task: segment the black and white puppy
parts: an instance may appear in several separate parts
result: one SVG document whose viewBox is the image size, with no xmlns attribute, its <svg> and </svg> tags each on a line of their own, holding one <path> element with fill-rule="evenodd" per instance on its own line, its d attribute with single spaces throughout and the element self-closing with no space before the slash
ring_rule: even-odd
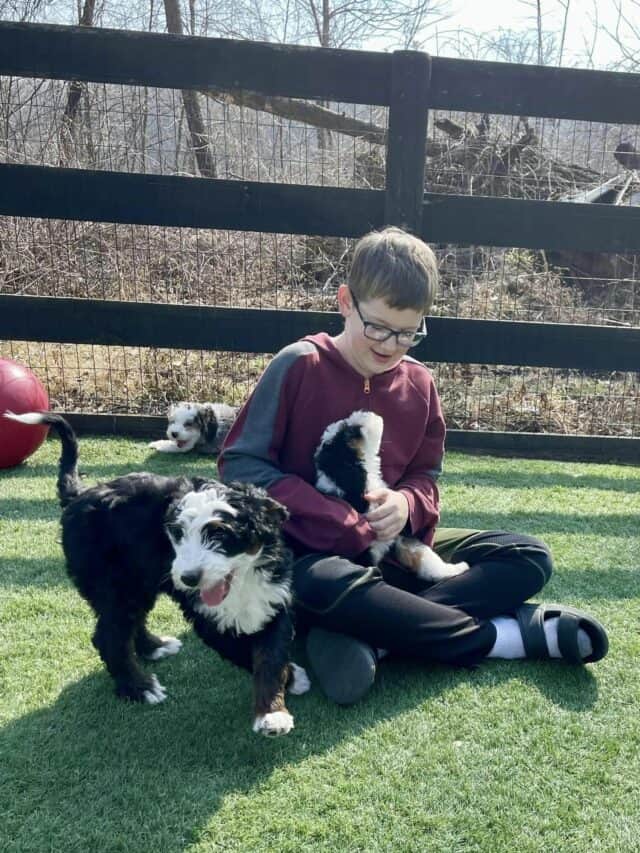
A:
<svg viewBox="0 0 640 853">
<path fill-rule="evenodd" d="M 373 490 L 386 487 L 381 471 L 380 449 L 383 431 L 383 418 L 370 411 L 356 411 L 346 418 L 329 425 L 324 432 L 315 454 L 315 462 L 317 474 L 316 487 L 325 494 L 338 496 L 345 500 L 361 513 L 368 513 L 370 506 L 364 495 Z M 424 580 L 435 581 L 455 576 L 469 569 L 467 562 L 447 564 L 428 546 L 413 537 L 398 536 L 394 541 L 374 542 L 359 560 L 378 564 L 387 553 L 393 548 L 395 558 L 406 568 Z"/>
<path fill-rule="evenodd" d="M 224 440 L 238 412 L 238 408 L 222 403 L 179 402 L 169 408 L 168 415 L 167 438 L 151 442 L 148 446 L 161 452 L 172 453 L 184 453 L 194 450 L 201 453 L 216 454 L 220 452 Z"/>
<path fill-rule="evenodd" d="M 48 424 L 56 430 L 63 444 L 56 488 L 62 509 L 62 542 L 69 577 L 98 617 L 92 641 L 115 683 L 116 694 L 126 699 L 155 704 L 166 699 L 166 692 L 155 676 L 142 668 L 140 658 L 155 660 L 177 653 L 182 645 L 177 638 L 155 636 L 145 627 L 147 617 L 161 591 L 174 598 L 201 639 L 224 657 L 253 673 L 254 689 L 253 731 L 269 735 L 285 734 L 293 728 L 293 719 L 285 705 L 284 692 L 304 693 L 310 685 L 304 670 L 289 661 L 293 628 L 290 614 L 292 553 L 283 545 L 281 529 L 288 512 L 261 489 L 243 484 L 224 485 L 216 480 L 135 473 L 85 488 L 78 477 L 78 442 L 70 425 L 61 416 L 39 413 L 5 416 L 26 424 Z"/>
</svg>

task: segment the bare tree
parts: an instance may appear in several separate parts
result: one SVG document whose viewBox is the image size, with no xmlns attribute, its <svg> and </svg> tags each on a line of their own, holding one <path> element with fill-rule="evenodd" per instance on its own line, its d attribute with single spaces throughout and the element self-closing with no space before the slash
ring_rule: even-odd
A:
<svg viewBox="0 0 640 853">
<path fill-rule="evenodd" d="M 407 0 L 241 0 L 233 6 L 234 33 L 224 32 L 233 36 L 285 43 L 316 45 L 325 48 L 354 48 L 364 46 L 373 39 L 388 48 L 419 48 L 422 31 L 429 25 L 437 23 L 447 16 L 450 0 L 420 0 L 414 3 Z M 319 147 L 325 148 L 330 140 L 328 125 L 322 119 L 321 113 L 316 113 Z M 319 103 L 319 110 L 328 110 L 328 103 Z M 324 118 L 334 125 L 336 120 L 325 113 Z M 209 0 L 204 0 L 208 19 Z M 217 21 L 222 17 L 218 9 Z"/>
<path fill-rule="evenodd" d="M 69 91 L 62 122 L 61 133 L 61 146 L 63 155 L 62 159 L 67 162 L 72 159 L 75 125 L 81 98 L 83 93 L 86 89 L 86 84 L 80 81 L 72 81 L 69 87 Z M 91 27 L 94 22 L 95 0 L 84 0 L 84 5 L 80 13 L 80 26 Z"/>
<path fill-rule="evenodd" d="M 615 26 L 610 29 L 604 26 L 603 30 L 606 34 L 615 44 L 619 52 L 619 57 L 614 66 L 621 70 L 636 71 L 640 68 L 640 0 L 613 0 L 615 11 Z"/>
<path fill-rule="evenodd" d="M 51 0 L 3 0 L 0 4 L 0 19 L 13 20 L 24 22 L 32 22 L 37 20 L 46 8 L 51 4 Z"/>
<path fill-rule="evenodd" d="M 441 44 L 441 52 L 447 52 L 475 60 L 502 61 L 523 64 L 536 64 L 551 65 L 557 55 L 557 43 L 555 33 L 542 31 L 542 42 L 537 29 L 516 30 L 499 27 L 496 31 L 482 32 L 460 29 L 453 33 L 445 36 Z"/>
<path fill-rule="evenodd" d="M 559 64 L 563 53 L 570 5 L 570 0 L 550 0 L 543 6 L 542 0 L 519 0 L 520 5 L 529 12 L 524 21 L 530 20 L 532 26 L 524 30 L 534 37 L 537 50 L 536 61 L 538 65 Z M 557 16 L 560 9 L 563 14 L 563 24 L 558 48 L 557 21 Z M 553 15 L 553 22 L 551 26 L 545 27 L 545 20 Z"/>
<path fill-rule="evenodd" d="M 360 48 L 375 39 L 389 49 L 398 48 L 420 47 L 423 30 L 447 18 L 450 13 L 450 0 L 343 0 L 247 0 L 243 0 L 230 4 L 228 0 L 223 0 L 211 11 L 210 0 L 205 0 L 197 5 L 203 10 L 195 17 L 202 24 L 206 21 L 210 29 L 205 34 L 214 34 L 284 43 L 293 43 L 338 48 Z"/>
<path fill-rule="evenodd" d="M 558 66 L 562 66 L 567 29 L 571 4 L 571 0 L 559 0 L 559 3 L 563 10 L 563 20 L 558 55 Z"/>
<path fill-rule="evenodd" d="M 191 33 L 212 34 L 279 42 L 316 45 L 326 48 L 360 47 L 375 37 L 387 47 L 420 48 L 425 29 L 445 19 L 449 13 L 449 0 L 422 0 L 415 2 L 392 0 L 255 0 L 240 0 L 231 6 L 224 0 L 212 7 L 209 0 L 189 1 Z M 384 128 L 330 109 L 327 103 L 310 103 L 288 98 L 268 97 L 254 92 L 209 90 L 203 93 L 224 102 L 268 112 L 279 117 L 307 123 L 317 128 L 319 147 L 326 147 L 331 130 L 379 143 L 386 142 L 386 132 Z"/>
<path fill-rule="evenodd" d="M 209 147 L 209 142 L 196 91 L 184 89 L 182 93 L 182 97 L 195 155 L 200 174 L 206 177 L 216 177 L 215 161 Z M 182 20 L 178 0 L 164 0 L 164 4 L 167 23 L 167 27 L 170 33 L 183 34 Z M 193 0 L 189 0 L 192 11 L 190 19 L 191 26 L 193 27 Z"/>
</svg>

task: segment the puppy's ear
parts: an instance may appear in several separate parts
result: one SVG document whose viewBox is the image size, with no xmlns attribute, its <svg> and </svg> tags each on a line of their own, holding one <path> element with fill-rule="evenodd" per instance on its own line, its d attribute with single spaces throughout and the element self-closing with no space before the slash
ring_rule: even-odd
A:
<svg viewBox="0 0 640 853">
<path fill-rule="evenodd" d="M 272 533 L 276 529 L 280 529 L 289 517 L 289 512 L 283 505 L 263 493 L 257 496 L 255 494 L 249 501 L 247 508 L 247 512 L 251 520 L 251 523 L 258 532 L 261 537 L 268 531 Z"/>
<path fill-rule="evenodd" d="M 262 499 L 263 509 L 267 517 L 274 523 L 280 525 L 284 524 L 289 519 L 290 514 L 286 507 L 268 496 Z"/>
<path fill-rule="evenodd" d="M 182 538 L 183 530 L 177 521 L 179 513 L 179 502 L 174 500 L 168 507 L 165 513 L 164 520 L 164 527 L 172 542 L 177 542 Z"/>
<path fill-rule="evenodd" d="M 176 500 L 170 503 L 167 508 L 165 512 L 164 521 L 165 525 L 177 522 L 179 502 Z"/>
<path fill-rule="evenodd" d="M 193 491 L 201 491 L 212 488 L 221 487 L 220 481 L 209 478 L 205 478 L 197 476 L 191 477 Z"/>
<path fill-rule="evenodd" d="M 207 443 L 214 443 L 218 430 L 218 421 L 214 411 L 205 411 L 198 414 L 198 424 L 202 434 Z"/>
<path fill-rule="evenodd" d="M 228 484 L 230 491 L 226 498 L 233 507 L 241 511 L 246 511 L 255 517 L 255 521 L 259 524 L 264 523 L 281 526 L 289 517 L 289 513 L 283 505 L 270 497 L 264 489 L 248 483 L 233 482 Z"/>
<path fill-rule="evenodd" d="M 241 508 L 242 504 L 255 497 L 266 496 L 266 492 L 262 489 L 252 484 L 239 481 L 231 481 L 227 485 L 229 491 L 227 497 L 232 506 L 237 508 Z"/>
</svg>

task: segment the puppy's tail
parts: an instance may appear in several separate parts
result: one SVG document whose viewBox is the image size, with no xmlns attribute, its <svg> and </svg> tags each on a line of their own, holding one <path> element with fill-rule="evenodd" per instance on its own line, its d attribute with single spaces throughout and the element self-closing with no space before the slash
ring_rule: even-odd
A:
<svg viewBox="0 0 640 853">
<path fill-rule="evenodd" d="M 50 413 L 33 412 L 22 414 L 16 414 L 9 412 L 5 412 L 3 417 L 25 424 L 34 425 L 38 424 L 51 426 L 57 433 L 62 443 L 62 451 L 60 459 L 57 486 L 58 498 L 63 508 L 83 490 L 77 467 L 78 457 L 78 444 L 76 436 L 71 426 L 63 417 Z"/>
</svg>

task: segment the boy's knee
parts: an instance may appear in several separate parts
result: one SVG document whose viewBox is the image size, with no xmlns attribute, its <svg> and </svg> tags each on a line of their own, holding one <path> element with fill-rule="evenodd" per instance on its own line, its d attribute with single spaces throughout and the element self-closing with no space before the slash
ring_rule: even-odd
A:
<svg viewBox="0 0 640 853">
<path fill-rule="evenodd" d="M 539 591 L 549 580 L 552 574 L 554 566 L 551 553 L 547 545 L 540 540 L 531 538 L 526 548 L 527 559 L 536 566 L 539 580 L 539 585 L 535 591 Z"/>
<path fill-rule="evenodd" d="M 551 577 L 553 570 L 553 558 L 547 545 L 542 541 L 534 537 L 524 534 L 508 534 L 508 542 L 504 542 L 505 548 L 502 552 L 502 557 L 510 562 L 517 575 L 521 589 L 521 594 L 526 598 L 536 594 L 544 587 Z"/>
<path fill-rule="evenodd" d="M 354 588 L 380 577 L 380 571 L 374 567 L 364 567 L 342 557 L 318 554 L 305 556 L 294 563 L 294 589 L 296 601 L 302 607 L 319 613 L 328 612 L 346 595 Z"/>
</svg>

